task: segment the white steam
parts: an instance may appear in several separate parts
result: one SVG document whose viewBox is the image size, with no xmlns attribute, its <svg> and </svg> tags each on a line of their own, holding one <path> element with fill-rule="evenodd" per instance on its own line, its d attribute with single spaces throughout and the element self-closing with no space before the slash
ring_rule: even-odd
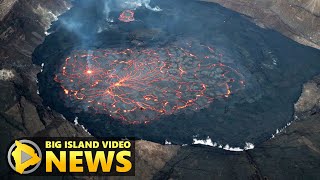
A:
<svg viewBox="0 0 320 180">
<path fill-rule="evenodd" d="M 228 144 L 225 145 L 221 144 L 216 143 L 218 142 L 213 142 L 211 138 L 209 136 L 205 139 L 197 139 L 197 136 L 194 136 L 192 145 L 193 144 L 200 144 L 215 147 L 229 151 L 243 151 L 247 150 L 254 149 L 254 144 L 249 142 L 245 142 L 245 146 L 243 148 L 239 147 L 232 147 Z"/>
<path fill-rule="evenodd" d="M 119 3 L 121 8 L 125 9 L 129 9 L 134 10 L 138 8 L 139 7 L 143 6 L 152 11 L 161 11 L 161 9 L 157 6 L 156 6 L 152 8 L 150 5 L 151 0 L 118 0 L 117 2 Z"/>
<path fill-rule="evenodd" d="M 120 11 L 128 9 L 132 10 L 136 10 L 138 8 L 143 6 L 149 10 L 158 12 L 163 10 L 159 7 L 158 6 L 152 7 L 150 5 L 151 0 L 118 0 L 114 2 L 113 2 L 110 0 L 106 0 L 104 4 L 104 13 L 106 18 L 107 19 L 105 20 L 109 22 L 113 20 L 109 17 L 109 12 L 110 14 L 111 10 L 114 10 L 114 5 L 116 8 L 116 9 Z"/>
</svg>

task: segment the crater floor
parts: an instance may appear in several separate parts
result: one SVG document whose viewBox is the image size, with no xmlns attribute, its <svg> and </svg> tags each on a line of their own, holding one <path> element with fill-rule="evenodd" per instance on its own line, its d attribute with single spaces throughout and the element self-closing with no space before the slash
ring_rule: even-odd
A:
<svg viewBox="0 0 320 180">
<path fill-rule="evenodd" d="M 243 147 L 245 142 L 259 143 L 268 139 L 278 128 L 282 128 L 293 119 L 293 106 L 300 94 L 302 84 L 319 72 L 320 66 L 318 62 L 320 55 L 319 51 L 298 44 L 276 32 L 260 28 L 238 14 L 211 3 L 191 1 L 153 1 L 163 10 L 155 12 L 143 7 L 134 10 L 134 21 L 126 22 L 118 20 L 123 10 L 111 12 L 109 17 L 115 21 L 106 22 L 103 10 L 99 5 L 86 6 L 87 13 L 78 13 L 84 10 L 79 4 L 61 16 L 51 29 L 52 34 L 46 37 L 45 42 L 36 49 L 33 55 L 33 61 L 40 65 L 44 63 L 43 71 L 39 76 L 40 93 L 45 104 L 61 113 L 68 119 L 77 118 L 94 136 L 130 136 L 162 143 L 167 140 L 177 144 L 191 144 L 194 136 L 206 139 L 208 135 L 212 140 L 222 144 Z M 184 42 L 196 42 L 191 48 Z"/>
<path fill-rule="evenodd" d="M 120 120 L 133 124 L 140 123 L 148 123 L 153 120 L 159 119 L 159 116 L 175 114 L 182 111 L 198 111 L 210 105 L 210 103 L 219 98 L 226 98 L 243 88 L 245 84 L 243 75 L 233 68 L 221 62 L 223 55 L 215 52 L 212 47 L 201 45 L 196 48 L 193 42 L 184 44 L 188 49 L 173 45 L 162 48 L 116 49 L 95 50 L 95 51 L 74 51 L 71 56 L 67 57 L 59 73 L 56 74 L 55 81 L 60 83 L 65 93 L 61 98 L 65 100 L 65 105 L 78 111 L 90 112 L 109 115 L 114 118 Z"/>
</svg>

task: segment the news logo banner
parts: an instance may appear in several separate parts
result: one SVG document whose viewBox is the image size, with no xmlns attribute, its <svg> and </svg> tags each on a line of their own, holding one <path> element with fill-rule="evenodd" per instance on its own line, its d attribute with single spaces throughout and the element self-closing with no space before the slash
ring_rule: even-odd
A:
<svg viewBox="0 0 320 180">
<path fill-rule="evenodd" d="M 71 174 L 79 176 L 83 175 L 106 176 L 135 176 L 135 143 L 133 139 L 110 138 L 106 139 L 88 138 L 32 138 L 30 139 L 23 139 L 14 141 L 10 146 L 7 155 L 8 163 L 12 170 L 22 175 L 42 176 L 45 175 L 59 176 L 64 175 Z"/>
</svg>

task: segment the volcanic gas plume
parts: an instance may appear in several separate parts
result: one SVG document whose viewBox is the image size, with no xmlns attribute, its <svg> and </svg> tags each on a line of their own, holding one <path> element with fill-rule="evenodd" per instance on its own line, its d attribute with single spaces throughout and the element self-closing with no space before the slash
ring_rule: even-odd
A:
<svg viewBox="0 0 320 180">
<path fill-rule="evenodd" d="M 115 119 L 119 119 L 129 123 L 146 123 L 156 119 L 163 115 L 176 114 L 185 110 L 192 111 L 196 111 L 206 107 L 217 98 L 226 98 L 244 87 L 244 78 L 238 71 L 229 64 L 225 64 L 221 63 L 222 55 L 216 52 L 212 47 L 201 45 L 195 48 L 190 46 L 169 45 L 166 47 L 157 48 L 125 49 L 112 49 L 86 50 L 74 51 L 66 60 L 57 74 L 54 81 L 59 82 L 65 93 L 64 98 L 66 106 L 71 107 L 78 111 L 91 112 L 110 115 Z M 189 49 L 196 50 L 196 53 Z"/>
</svg>

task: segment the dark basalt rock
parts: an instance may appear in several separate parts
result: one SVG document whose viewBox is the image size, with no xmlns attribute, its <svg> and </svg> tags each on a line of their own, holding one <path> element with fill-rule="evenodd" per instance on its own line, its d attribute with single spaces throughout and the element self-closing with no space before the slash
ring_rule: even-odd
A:
<svg viewBox="0 0 320 180">
<path fill-rule="evenodd" d="M 301 0 L 297 1 L 291 0 L 276 1 L 270 0 L 266 0 L 262 1 L 258 0 L 237 0 L 233 1 L 217 0 L 202 0 L 200 1 L 214 2 L 219 4 L 229 9 L 234 10 L 247 16 L 253 21 L 257 24 L 262 27 L 274 29 L 280 32 L 286 36 L 302 44 L 316 48 L 320 50 L 320 36 L 319 32 L 320 24 L 320 6 L 319 1 L 315 0 Z"/>
<path fill-rule="evenodd" d="M 320 175 L 320 132 L 319 128 L 320 122 L 320 103 L 319 98 L 320 82 L 319 80 L 320 76 L 316 76 L 304 85 L 303 92 L 299 100 L 295 105 L 296 109 L 296 120 L 287 128 L 273 138 L 259 145 L 252 150 L 241 152 L 229 152 L 219 149 L 200 146 L 188 146 L 180 148 L 175 157 L 169 162 L 166 165 L 153 179 L 247 179 L 317 179 Z"/>
<path fill-rule="evenodd" d="M 318 61 L 319 52 L 314 49 L 302 46 L 273 31 L 262 29 L 236 13 L 211 3 L 177 0 L 173 3 L 169 1 L 153 1 L 165 10 L 160 12 L 155 12 L 139 7 L 135 12 L 137 21 L 127 23 L 115 21 L 105 25 L 105 31 L 99 31 L 100 21 L 105 18 L 99 10 L 100 5 L 87 6 L 87 4 L 76 6 L 59 18 L 55 25 L 62 27 L 54 31 L 33 53 L 33 62 L 39 65 L 45 64 L 43 71 L 39 76 L 39 91 L 44 100 L 44 104 L 49 106 L 70 119 L 79 118 L 79 122 L 83 124 L 96 136 L 132 136 L 153 141 L 160 143 L 167 139 L 177 144 L 191 144 L 193 136 L 198 135 L 202 138 L 209 136 L 220 143 L 235 146 L 242 146 L 246 142 L 259 143 L 270 137 L 277 128 L 284 126 L 291 121 L 293 113 L 293 104 L 299 96 L 301 88 L 296 85 L 303 83 L 319 72 L 320 65 Z M 77 78 L 72 77 L 73 82 L 68 83 L 68 78 L 63 80 L 66 84 L 62 84 L 61 77 L 58 72 L 66 58 L 74 51 L 80 50 L 84 55 L 92 51 L 114 48 L 125 49 L 136 49 L 132 43 L 134 39 L 137 44 L 144 43 L 145 47 L 139 47 L 137 51 L 160 46 L 167 49 L 175 43 L 181 46 L 185 41 L 190 47 L 190 51 L 201 58 L 205 50 L 200 48 L 201 45 L 212 47 L 222 56 L 219 60 L 224 64 L 234 69 L 243 76 L 245 87 L 239 91 L 231 91 L 231 95 L 227 98 L 215 99 L 208 107 L 201 109 L 202 103 L 199 103 L 200 110 L 177 113 L 160 116 L 159 120 L 144 124 L 127 125 L 118 120 L 120 116 L 108 112 L 122 111 L 132 106 L 115 105 L 114 109 L 107 104 L 101 106 L 111 96 L 105 93 L 102 99 L 92 94 L 85 98 L 83 103 L 76 98 L 71 102 L 66 102 L 61 99 L 68 99 L 61 86 L 73 91 L 79 90 Z M 85 86 L 88 82 L 85 70 L 76 67 L 90 65 L 93 71 L 99 71 L 89 59 L 84 58 L 75 65 L 75 75 L 84 81 L 81 85 L 86 91 L 99 90 L 105 90 L 101 83 L 95 87 Z M 205 71 L 200 70 L 204 77 L 211 77 L 206 80 L 208 92 L 221 91 L 219 84 L 215 90 L 210 89 L 210 80 L 216 81 L 220 70 L 212 77 Z M 79 28 L 66 26 L 66 21 L 70 24 L 80 24 Z M 135 95 L 133 102 L 145 102 L 139 99 L 140 95 Z M 100 110 L 108 108 L 107 112 L 95 113 L 92 109 Z M 115 12 L 108 17 L 115 19 L 120 15 Z M 99 66 L 107 69 L 105 59 Z M 93 80 L 101 80 L 101 77 L 89 76 Z M 150 87 L 142 93 L 152 94 Z M 139 77 L 135 82 L 144 88 L 148 86 L 139 84 Z M 112 72 L 121 77 L 123 74 L 116 71 Z M 83 8 L 88 9 L 86 14 L 82 14 Z M 232 78 L 238 81 L 236 76 L 226 76 Z M 137 88 L 130 87 L 135 94 Z M 179 58 L 174 57 L 178 62 L 183 64 Z M 191 75 L 187 82 L 193 82 Z M 164 86 L 172 86 L 167 81 Z M 151 75 L 142 71 L 146 77 Z M 104 77 L 109 77 L 105 74 L 98 74 Z M 128 53 L 129 58 L 136 58 Z M 171 100 L 176 100 L 174 93 Z M 309 70 L 302 72 L 300 68 Z M 138 118 L 141 122 L 145 118 Z M 212 58 L 207 60 L 215 62 Z M 140 113 L 142 117 L 147 114 Z M 54 81 L 54 76 L 59 81 Z M 84 95 L 80 92 L 76 95 Z M 160 92 L 155 91 L 156 95 Z M 162 101 L 161 97 L 158 102 Z"/>
<path fill-rule="evenodd" d="M 137 177 L 109 177 L 109 179 L 228 179 L 317 179 L 320 175 L 320 133 L 319 128 L 320 124 L 319 95 L 320 77 L 317 76 L 305 84 L 302 94 L 295 107 L 297 119 L 292 125 L 283 131 L 274 138 L 263 143 L 253 150 L 242 152 L 229 152 L 219 149 L 201 146 L 191 146 L 179 147 L 174 145 L 166 146 L 145 141 L 137 141 Z M 27 0 L 12 1 L 12 5 L 8 0 L 1 1 L 0 43 L 1 47 L 0 70 L 11 72 L 13 76 L 0 79 L 0 140 L 2 144 L 0 151 L 1 179 L 21 179 L 21 177 L 9 173 L 6 161 L 7 145 L 17 138 L 29 136 L 47 136 L 54 137 L 77 136 L 81 137 L 89 135 L 82 128 L 71 123 L 49 108 L 42 105 L 42 101 L 36 92 L 37 88 L 36 75 L 41 68 L 31 64 L 31 55 L 34 49 L 44 38 L 44 24 L 39 23 L 42 17 L 32 11 L 39 4 L 35 1 Z M 56 5 L 45 7 L 51 10 L 61 12 L 65 10 L 64 0 L 56 1 L 43 1 L 44 6 L 50 2 Z M 101 177 L 52 177 L 52 179 L 105 179 Z M 50 179 L 50 177 L 29 177 L 29 179 Z"/>
</svg>

